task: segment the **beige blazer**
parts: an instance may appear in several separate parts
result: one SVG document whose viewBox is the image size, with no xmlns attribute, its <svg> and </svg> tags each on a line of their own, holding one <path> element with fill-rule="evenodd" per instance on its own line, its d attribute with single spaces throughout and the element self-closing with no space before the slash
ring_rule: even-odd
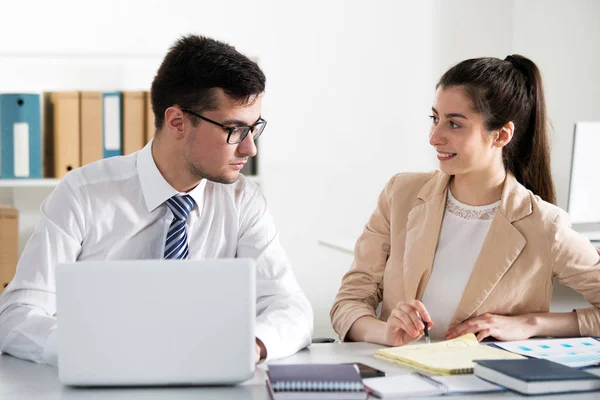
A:
<svg viewBox="0 0 600 400">
<path fill-rule="evenodd" d="M 567 214 L 563 210 L 540 199 L 509 174 L 505 181 L 499 210 L 493 220 L 453 318 L 451 326 L 484 313 L 511 315 L 549 311 L 554 278 L 579 292 L 593 305 L 589 308 L 576 310 L 580 334 L 584 336 L 600 336 L 600 251 L 594 248 L 587 239 L 571 229 Z M 351 326 L 358 318 L 368 315 L 376 317 L 376 308 L 382 302 L 379 318 L 385 322 L 398 302 L 421 298 L 431 273 L 445 208 L 449 175 L 437 171 L 433 173 L 403 173 L 393 176 L 379 197 L 377 206 L 355 246 L 353 266 L 344 276 L 330 314 L 334 329 L 343 341 Z"/>
</svg>

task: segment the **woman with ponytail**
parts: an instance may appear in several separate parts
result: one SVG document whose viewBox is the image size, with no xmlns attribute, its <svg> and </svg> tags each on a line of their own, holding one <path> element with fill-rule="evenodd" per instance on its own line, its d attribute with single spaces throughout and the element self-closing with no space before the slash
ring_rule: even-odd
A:
<svg viewBox="0 0 600 400">
<path fill-rule="evenodd" d="M 437 153 L 441 171 L 430 173 L 401 173 L 392 177 L 379 197 L 377 207 L 356 244 L 354 264 L 344 277 L 331 311 L 333 327 L 342 340 L 365 341 L 394 346 L 406 344 L 421 337 L 426 323 L 433 339 L 449 339 L 473 332 L 479 340 L 489 336 L 499 340 L 520 340 L 535 336 L 600 336 L 600 253 L 583 237 L 572 230 L 565 212 L 555 206 L 555 189 L 552 181 L 544 94 L 540 72 L 532 60 L 512 54 L 504 59 L 482 58 L 463 61 L 446 72 L 437 84 L 431 118 L 430 143 Z M 591 303 L 591 307 L 564 313 L 548 312 L 555 278 L 579 292 Z"/>
</svg>

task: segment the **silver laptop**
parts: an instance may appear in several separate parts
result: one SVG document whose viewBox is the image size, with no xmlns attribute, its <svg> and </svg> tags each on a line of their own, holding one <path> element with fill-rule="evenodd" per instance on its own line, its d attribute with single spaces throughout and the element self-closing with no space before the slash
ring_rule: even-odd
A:
<svg viewBox="0 0 600 400">
<path fill-rule="evenodd" d="M 62 264 L 57 267 L 58 366 L 60 379 L 64 384 L 82 386 L 173 385 L 233 384 L 249 379 L 254 373 L 256 288 L 255 267 L 254 261 L 249 259 L 218 259 L 197 261 L 167 261 L 163 260 L 84 262 Z"/>
</svg>

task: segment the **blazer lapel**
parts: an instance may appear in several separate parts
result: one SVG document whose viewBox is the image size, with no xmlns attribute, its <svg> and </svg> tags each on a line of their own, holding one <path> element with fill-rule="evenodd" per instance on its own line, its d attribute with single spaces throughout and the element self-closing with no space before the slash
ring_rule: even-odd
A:
<svg viewBox="0 0 600 400">
<path fill-rule="evenodd" d="M 421 201 L 415 207 L 411 209 L 407 217 L 405 247 L 403 259 L 403 273 L 404 287 L 407 300 L 420 298 L 428 281 L 432 268 L 445 208 L 447 187 L 450 176 L 439 173 L 428 181 L 418 193 L 418 197 Z"/>
<path fill-rule="evenodd" d="M 491 225 L 464 291 L 460 302 L 452 319 L 451 326 L 459 323 L 471 317 L 488 296 L 516 259 L 526 245 L 526 238 L 514 227 L 512 223 L 532 213 L 530 192 L 517 182 L 513 175 L 509 173 L 506 178 L 501 201 L 500 208 Z"/>
</svg>

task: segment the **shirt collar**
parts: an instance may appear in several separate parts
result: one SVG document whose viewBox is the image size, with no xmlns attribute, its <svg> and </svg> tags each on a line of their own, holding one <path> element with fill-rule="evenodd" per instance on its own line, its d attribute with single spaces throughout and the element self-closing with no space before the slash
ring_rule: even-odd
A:
<svg viewBox="0 0 600 400">
<path fill-rule="evenodd" d="M 168 183 L 164 178 L 157 167 L 152 155 L 152 140 L 137 154 L 137 169 L 142 191 L 148 211 L 151 212 L 164 203 L 173 196 L 186 194 L 191 196 L 196 203 L 198 210 L 202 209 L 204 190 L 206 186 L 206 179 L 202 179 L 196 187 L 187 193 L 183 193 L 179 192 Z"/>
<path fill-rule="evenodd" d="M 532 197 L 530 192 L 521 184 L 517 180 L 511 172 L 507 170 L 507 173 L 503 188 L 500 204 L 500 212 L 507 217 L 511 223 L 523 218 L 532 213 Z M 445 195 L 445 192 L 449 184 L 451 176 L 438 171 L 425 183 L 418 193 L 418 197 L 426 202 L 431 200 L 435 196 Z M 447 197 L 441 197 L 439 201 L 445 201 Z"/>
</svg>

